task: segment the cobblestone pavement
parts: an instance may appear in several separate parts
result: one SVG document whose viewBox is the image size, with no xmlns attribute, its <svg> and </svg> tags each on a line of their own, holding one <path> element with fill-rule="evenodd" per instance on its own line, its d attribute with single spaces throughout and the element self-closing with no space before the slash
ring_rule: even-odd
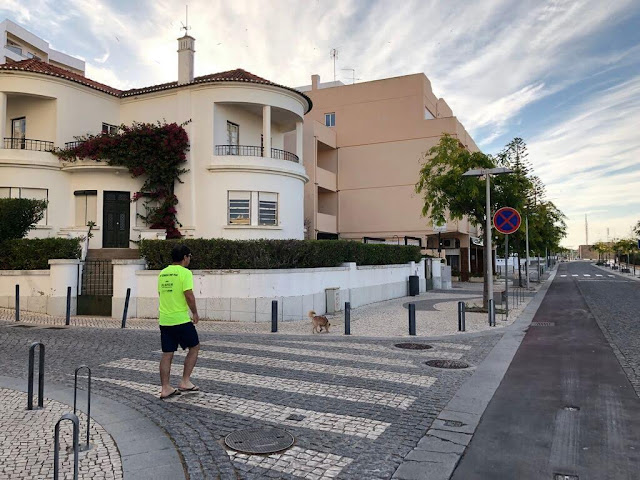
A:
<svg viewBox="0 0 640 480">
<path fill-rule="evenodd" d="M 576 280 L 585 300 L 595 317 L 603 333 L 611 345 L 619 361 L 636 392 L 640 397 L 640 337 L 638 333 L 638 312 L 640 312 L 640 283 L 624 276 L 601 273 L 601 270 L 587 263 L 571 263 L 571 271 L 567 274 L 579 275 Z"/>
<path fill-rule="evenodd" d="M 72 385 L 74 368 L 84 362 L 92 368 L 95 393 L 118 401 L 143 413 L 168 433 L 181 453 L 190 479 L 310 479 L 327 478 L 376 480 L 391 478 L 402 461 L 425 434 L 435 418 L 500 338 L 502 329 L 498 329 L 482 334 L 427 341 L 433 348 L 426 350 L 403 350 L 393 346 L 399 340 L 316 336 L 220 334 L 199 330 L 203 349 L 192 379 L 203 389 L 200 393 L 185 394 L 163 401 L 158 399 L 159 336 L 156 331 L 82 328 L 54 329 L 0 325 L 0 362 L 7 376 L 26 378 L 27 347 L 34 341 L 42 341 L 47 347 L 46 381 Z M 238 429 L 280 426 L 296 437 L 295 446 L 281 453 L 263 456 L 238 453 L 224 447 L 223 438 Z M 437 358 L 462 360 L 472 365 L 468 370 L 446 370 L 429 367 L 423 362 Z M 177 383 L 184 355 L 175 355 L 172 381 Z M 421 344 L 428 340 L 415 338 Z"/>
<path fill-rule="evenodd" d="M 61 415 L 73 411 L 72 407 L 46 398 L 43 409 L 26 411 L 27 395 L 22 392 L 0 388 L 0 480 L 32 480 L 53 478 L 54 458 L 54 427 Z M 113 440 L 101 426 L 92 421 L 91 425 L 90 442 L 94 448 L 79 455 L 79 479 L 123 479 L 120 455 Z M 72 444 L 72 428 L 70 422 L 64 421 L 60 428 L 60 479 L 73 478 L 73 455 L 66 452 Z M 86 440 L 86 416 L 78 411 L 80 422 L 80 443 L 84 444 Z"/>
</svg>

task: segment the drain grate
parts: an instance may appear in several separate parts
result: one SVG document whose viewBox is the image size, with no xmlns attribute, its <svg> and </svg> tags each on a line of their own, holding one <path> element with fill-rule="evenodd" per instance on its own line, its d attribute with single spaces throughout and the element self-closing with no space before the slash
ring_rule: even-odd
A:
<svg viewBox="0 0 640 480">
<path fill-rule="evenodd" d="M 227 446 L 232 449 L 243 453 L 254 454 L 269 454 L 286 450 L 294 444 L 295 440 L 293 436 L 284 430 L 276 428 L 260 428 L 256 429 L 249 429 L 236 431 L 226 436 L 224 441 Z"/>
<path fill-rule="evenodd" d="M 531 322 L 531 326 L 555 326 L 555 322 Z"/>
<path fill-rule="evenodd" d="M 558 473 L 554 474 L 553 480 L 579 480 L 579 479 L 578 475 L 565 474 L 561 474 Z"/>
<path fill-rule="evenodd" d="M 445 420 L 444 423 L 445 426 L 450 427 L 462 427 L 466 425 L 465 423 L 459 421 L 449 420 Z"/>
<path fill-rule="evenodd" d="M 43 327 L 42 329 L 59 330 L 66 329 L 66 327 L 60 326 L 53 326 L 51 327 Z"/>
<path fill-rule="evenodd" d="M 430 360 L 425 362 L 425 364 L 431 367 L 447 369 L 465 369 L 469 367 L 469 364 L 461 361 L 453 360 Z"/>
<path fill-rule="evenodd" d="M 294 414 L 292 414 L 286 418 L 286 420 L 297 421 L 301 421 L 305 419 L 306 417 L 302 415 Z"/>
<path fill-rule="evenodd" d="M 570 411 L 579 411 L 581 407 L 570 405 L 563 407 L 563 410 Z"/>
<path fill-rule="evenodd" d="M 34 328 L 38 325 L 14 325 L 13 328 Z"/>
<path fill-rule="evenodd" d="M 395 347 L 403 349 L 418 350 L 425 350 L 433 348 L 431 345 L 424 344 L 418 343 L 398 343 L 400 344 L 395 344 Z"/>
</svg>

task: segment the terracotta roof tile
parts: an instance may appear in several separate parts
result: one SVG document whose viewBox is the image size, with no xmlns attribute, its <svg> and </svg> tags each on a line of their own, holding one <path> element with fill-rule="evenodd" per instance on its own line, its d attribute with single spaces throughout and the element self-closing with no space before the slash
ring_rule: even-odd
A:
<svg viewBox="0 0 640 480">
<path fill-rule="evenodd" d="M 104 92 L 120 98 L 133 96 L 190 85 L 204 83 L 227 82 L 243 82 L 267 85 L 285 89 L 301 95 L 308 103 L 308 112 L 311 108 L 313 102 L 307 95 L 292 88 L 272 82 L 242 69 L 238 69 L 196 77 L 191 83 L 179 86 L 177 81 L 129 90 L 122 91 L 95 81 L 81 75 L 36 59 L 29 59 L 0 65 L 0 70 L 33 72 L 63 78 Z"/>
<path fill-rule="evenodd" d="M 85 85 L 112 95 L 120 97 L 122 92 L 117 89 L 90 79 L 84 76 L 39 60 L 33 59 L 24 60 L 0 65 L 0 70 L 13 70 L 34 72 L 66 79 Z"/>
</svg>

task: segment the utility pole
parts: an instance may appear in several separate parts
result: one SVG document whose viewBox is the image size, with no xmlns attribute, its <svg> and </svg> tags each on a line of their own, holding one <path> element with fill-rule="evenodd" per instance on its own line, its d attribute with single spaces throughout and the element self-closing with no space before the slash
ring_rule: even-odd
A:
<svg viewBox="0 0 640 480">
<path fill-rule="evenodd" d="M 530 280 L 529 279 L 529 240 L 528 215 L 526 215 L 525 218 L 526 243 L 526 263 L 525 267 L 526 277 L 526 287 L 528 291 L 530 285 L 529 284 Z"/>
</svg>

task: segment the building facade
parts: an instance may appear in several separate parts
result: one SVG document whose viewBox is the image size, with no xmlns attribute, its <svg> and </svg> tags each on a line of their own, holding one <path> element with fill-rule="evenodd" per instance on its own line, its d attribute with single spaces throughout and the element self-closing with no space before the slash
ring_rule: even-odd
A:
<svg viewBox="0 0 640 480">
<path fill-rule="evenodd" d="M 81 75 L 85 75 L 85 62 L 64 53 L 51 48 L 47 42 L 19 25 L 7 19 L 0 23 L 0 64 L 18 62 L 28 59 L 35 59 L 73 72 Z"/>
<path fill-rule="evenodd" d="M 448 220 L 446 225 L 434 226 L 431 220 L 421 216 L 422 199 L 414 190 L 425 153 L 446 133 L 456 138 L 470 151 L 478 151 L 477 146 L 444 100 L 434 95 L 428 78 L 423 73 L 349 85 L 333 82 L 321 85 L 319 76 L 314 75 L 310 86 L 298 87 L 313 100 L 314 109 L 305 116 L 304 139 L 307 170 L 310 180 L 305 189 L 305 218 L 311 238 L 341 238 L 372 242 L 419 244 L 428 254 L 445 258 L 454 271 L 459 270 L 464 279 L 470 272 L 483 272 L 481 232 L 467 220 Z"/>
<path fill-rule="evenodd" d="M 3 140 L 0 151 L 0 197 L 44 198 L 49 202 L 46 215 L 31 236 L 85 236 L 89 220 L 96 223 L 90 248 L 133 248 L 139 238 L 155 238 L 163 235 L 143 224 L 138 214 L 144 214 L 143 203 L 130 201 L 143 184 L 141 178 L 132 178 L 126 169 L 84 159 L 70 163 L 61 162 L 51 151 L 55 148 L 67 146 L 79 136 L 113 131 L 119 125 L 163 120 L 185 125 L 190 142 L 185 173 L 175 187 L 182 233 L 189 237 L 244 239 L 259 238 L 304 238 L 303 187 L 308 180 L 303 163 L 303 118 L 312 106 L 309 98 L 296 90 L 276 84 L 240 69 L 193 78 L 194 39 L 186 35 L 179 39 L 179 81 L 124 91 L 93 81 L 74 71 L 34 58 L 0 65 L 0 136 Z M 291 149 L 285 150 L 285 135 L 294 140 Z"/>
</svg>

